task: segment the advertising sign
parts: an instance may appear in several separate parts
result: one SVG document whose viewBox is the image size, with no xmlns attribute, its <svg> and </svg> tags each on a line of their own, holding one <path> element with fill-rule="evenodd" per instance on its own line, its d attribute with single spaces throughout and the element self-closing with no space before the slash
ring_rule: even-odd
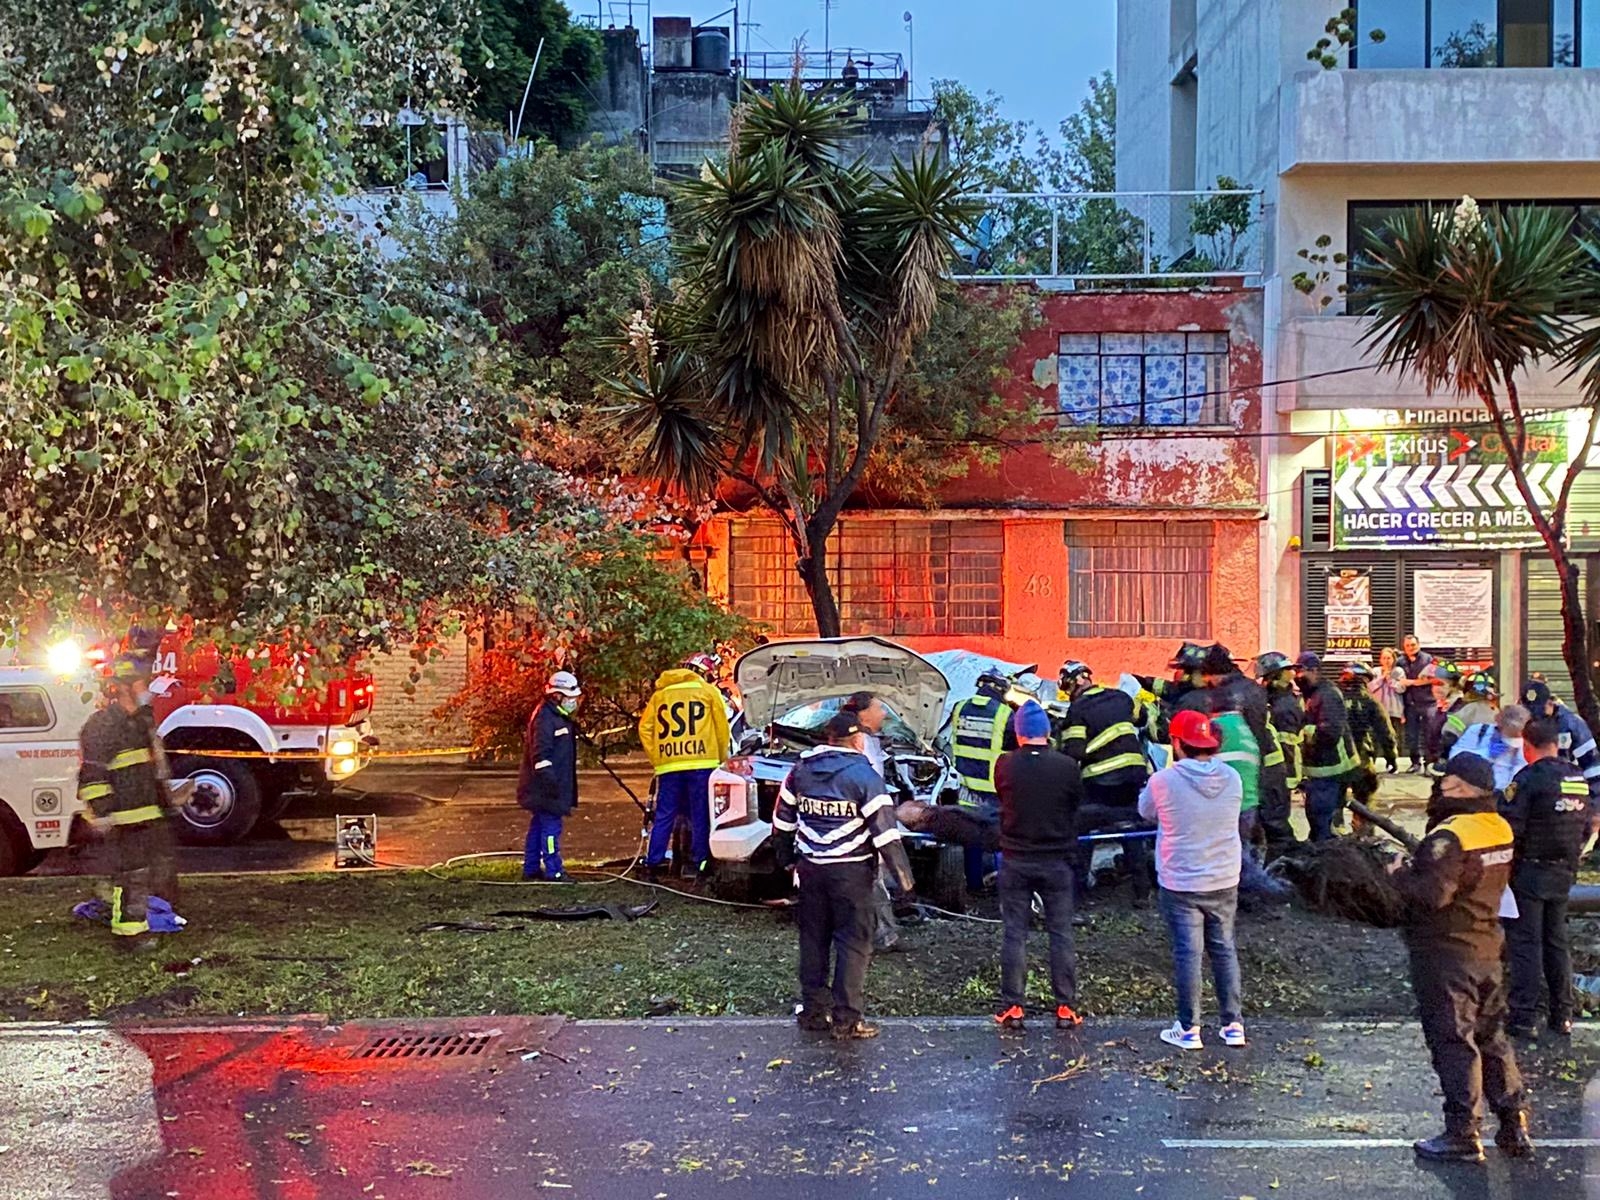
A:
<svg viewBox="0 0 1600 1200">
<path fill-rule="evenodd" d="M 1493 646 L 1493 571 L 1489 569 L 1417 570 L 1412 577 L 1413 629 L 1423 647 L 1480 648 Z"/>
<path fill-rule="evenodd" d="M 1333 545 L 1338 548 L 1417 546 L 1508 548 L 1536 546 L 1540 542 L 1507 463 L 1506 449 L 1482 408 L 1337 413 L 1332 480 Z M 1565 414 L 1540 411 L 1528 414 L 1525 457 L 1527 481 L 1540 506 L 1552 504 L 1560 487 L 1568 457 Z"/>
<path fill-rule="evenodd" d="M 1325 657 L 1331 660 L 1352 661 L 1368 661 L 1372 658 L 1371 619 L 1372 613 L 1370 572 L 1364 568 L 1329 568 L 1324 612 L 1326 635 Z"/>
</svg>

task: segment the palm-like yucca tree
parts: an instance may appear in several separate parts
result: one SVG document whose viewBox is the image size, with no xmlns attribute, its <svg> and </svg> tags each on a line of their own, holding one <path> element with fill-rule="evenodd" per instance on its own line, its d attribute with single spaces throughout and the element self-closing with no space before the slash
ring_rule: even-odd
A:
<svg viewBox="0 0 1600 1200">
<path fill-rule="evenodd" d="M 1564 631 L 1563 656 L 1572 680 L 1574 702 L 1587 723 L 1600 729 L 1600 712 L 1589 675 L 1589 642 L 1576 569 L 1568 554 L 1565 525 L 1570 494 L 1600 427 L 1600 329 L 1580 322 L 1600 314 L 1600 251 L 1573 239 L 1570 214 L 1542 207 L 1519 207 L 1485 214 L 1468 196 L 1451 212 L 1418 210 L 1394 221 L 1364 247 L 1371 264 L 1362 268 L 1364 307 L 1375 320 L 1363 339 L 1384 369 L 1417 377 L 1430 392 L 1443 391 L 1482 402 L 1506 449 L 1508 466 L 1537 531 L 1559 574 Z M 1528 366 L 1540 361 L 1564 365 L 1581 380 L 1590 420 L 1587 436 L 1571 458 L 1554 504 L 1544 505 L 1527 481 L 1527 429 L 1517 379 Z"/>
<path fill-rule="evenodd" d="M 869 466 L 908 363 L 946 294 L 952 239 L 965 233 L 973 218 L 956 173 L 933 157 L 921 157 L 880 177 L 842 155 L 854 125 L 849 104 L 795 82 L 765 95 L 748 94 L 734 117 L 726 163 L 707 163 L 699 179 L 682 185 L 675 205 L 677 293 L 652 316 L 651 338 L 633 338 L 623 371 L 609 387 L 622 401 L 621 431 L 651 474 L 695 494 L 708 495 L 725 479 L 743 483 L 781 520 L 790 536 L 821 635 L 840 634 L 840 614 L 825 567 L 826 540 Z"/>
</svg>

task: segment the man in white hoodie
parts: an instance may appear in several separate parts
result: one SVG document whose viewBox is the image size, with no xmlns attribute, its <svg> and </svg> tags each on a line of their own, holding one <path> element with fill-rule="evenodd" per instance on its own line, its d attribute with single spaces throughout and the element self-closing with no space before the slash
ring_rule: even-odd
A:
<svg viewBox="0 0 1600 1200">
<path fill-rule="evenodd" d="M 1179 1019 L 1160 1034 L 1163 1041 L 1184 1050 L 1200 1050 L 1201 947 L 1210 955 L 1221 1020 L 1220 1034 L 1226 1046 L 1239 1047 L 1246 1045 L 1241 1006 L 1241 983 L 1234 934 L 1242 856 L 1239 826 L 1243 790 L 1238 773 L 1215 756 L 1221 743 L 1208 715 L 1182 710 L 1171 719 L 1170 734 L 1175 763 L 1150 777 L 1139 799 L 1140 816 L 1157 824 L 1156 851 L 1160 907 L 1172 938 Z"/>
</svg>

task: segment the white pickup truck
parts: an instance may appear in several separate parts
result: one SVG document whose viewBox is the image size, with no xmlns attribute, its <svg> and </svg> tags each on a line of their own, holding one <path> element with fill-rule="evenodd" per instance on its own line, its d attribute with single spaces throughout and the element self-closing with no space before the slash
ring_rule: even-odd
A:
<svg viewBox="0 0 1600 1200">
<path fill-rule="evenodd" d="M 74 820 L 82 807 L 76 797 L 80 730 L 97 705 L 100 681 L 86 672 L 65 676 L 43 667 L 0 667 L 0 876 L 19 874 L 36 867 L 48 849 L 66 846 L 72 836 Z"/>
</svg>

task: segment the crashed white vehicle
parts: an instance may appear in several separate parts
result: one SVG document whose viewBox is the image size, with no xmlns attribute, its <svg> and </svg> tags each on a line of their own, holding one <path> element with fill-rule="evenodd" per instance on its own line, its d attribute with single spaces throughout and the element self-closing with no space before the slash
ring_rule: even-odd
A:
<svg viewBox="0 0 1600 1200">
<path fill-rule="evenodd" d="M 780 787 L 802 751 L 823 741 L 822 726 L 853 692 L 868 691 L 880 698 L 890 713 L 882 734 L 885 777 L 898 804 L 955 805 L 960 790 L 950 761 L 932 745 L 945 716 L 950 683 L 938 668 L 908 648 L 874 637 L 785 641 L 761 646 L 739 658 L 733 677 L 742 695 L 747 729 L 730 760 L 712 775 L 709 788 L 712 824 L 710 846 L 716 884 L 722 893 L 746 896 L 787 891 L 788 882 L 776 862 L 771 823 Z M 938 907 L 960 911 L 965 902 L 963 848 L 907 832 L 904 843 L 913 866 L 919 894 Z"/>
</svg>

